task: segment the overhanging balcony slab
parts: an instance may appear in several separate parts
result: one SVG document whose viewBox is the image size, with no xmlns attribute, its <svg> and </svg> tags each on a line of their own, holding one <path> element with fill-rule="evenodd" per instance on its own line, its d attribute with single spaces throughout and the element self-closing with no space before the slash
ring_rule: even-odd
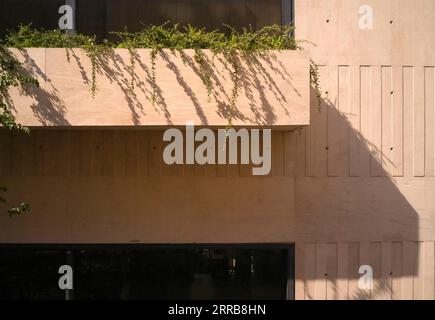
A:
<svg viewBox="0 0 435 320">
<path fill-rule="evenodd" d="M 226 126 L 231 114 L 233 126 L 266 126 L 284 128 L 309 124 L 310 86 L 309 59 L 305 52 L 292 50 L 275 51 L 271 50 L 258 55 L 239 56 L 240 70 L 238 77 L 238 96 L 234 108 L 229 107 L 234 85 L 231 78 L 232 66 L 221 54 L 215 55 L 210 50 L 203 50 L 207 62 L 201 67 L 195 61 L 194 50 L 173 51 L 166 49 L 158 52 L 155 62 L 155 83 L 152 68 L 151 49 L 135 49 L 132 54 L 126 49 L 114 49 L 108 58 L 98 60 L 95 77 L 97 89 L 94 98 L 90 90 L 92 83 L 92 64 L 85 51 L 78 49 L 50 48 L 30 48 L 22 50 L 10 49 L 30 74 L 39 80 L 41 88 L 28 88 L 25 93 L 14 89 L 10 91 L 12 108 L 18 122 L 29 127 L 48 126 L 148 126 L 155 127 L 172 125 L 183 126 L 190 120 L 196 125 L 211 126 Z M 203 81 L 208 74 L 212 83 L 210 93 Z"/>
</svg>

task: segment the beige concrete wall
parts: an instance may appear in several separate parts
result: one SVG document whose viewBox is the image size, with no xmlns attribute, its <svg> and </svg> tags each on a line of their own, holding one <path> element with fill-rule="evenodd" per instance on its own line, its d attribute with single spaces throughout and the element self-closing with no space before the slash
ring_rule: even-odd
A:
<svg viewBox="0 0 435 320">
<path fill-rule="evenodd" d="M 434 299 L 435 180 L 434 176 L 435 142 L 434 58 L 435 2 L 430 0 L 371 0 L 367 1 L 349 0 L 296 0 L 296 14 L 297 36 L 314 42 L 318 46 L 309 48 L 310 56 L 319 64 L 324 102 L 320 113 L 312 106 L 311 123 L 301 135 L 304 153 L 301 176 L 296 179 L 296 214 L 304 223 L 299 227 L 307 233 L 296 242 L 297 281 L 296 294 L 298 299 L 373 298 Z M 374 268 L 375 284 L 374 290 L 368 292 L 357 289 L 358 266 L 362 264 L 370 264 Z M 372 30 L 360 30 L 358 26 L 359 10 L 360 5 L 369 5 L 373 8 L 374 22 Z"/>
<path fill-rule="evenodd" d="M 274 157 L 270 176 L 261 178 L 252 176 L 250 165 L 185 165 L 167 166 L 162 159 L 162 131 L 101 129 L 97 130 L 54 130 L 34 129 L 29 136 L 0 130 L 0 179 L 9 189 L 7 196 L 10 204 L 25 200 L 32 205 L 32 213 L 10 220 L 4 211 L 6 207 L 2 206 L 0 242 L 111 243 L 137 242 L 150 243 L 208 243 L 289 242 L 293 232 L 289 232 L 294 222 L 294 160 L 284 155 L 284 131 L 274 133 L 272 146 Z"/>
</svg>

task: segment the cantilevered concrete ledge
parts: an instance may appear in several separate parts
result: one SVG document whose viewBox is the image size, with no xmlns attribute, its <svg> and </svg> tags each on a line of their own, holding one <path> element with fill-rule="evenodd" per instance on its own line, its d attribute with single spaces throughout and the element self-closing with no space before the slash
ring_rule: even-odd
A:
<svg viewBox="0 0 435 320">
<path fill-rule="evenodd" d="M 155 82 L 150 49 L 138 49 L 130 52 L 126 49 L 116 49 L 107 56 L 98 58 L 95 77 L 96 91 L 94 98 L 91 93 L 92 79 L 92 65 L 87 53 L 80 49 L 44 48 L 29 48 L 24 50 L 10 49 L 30 74 L 39 80 L 41 88 L 29 88 L 25 94 L 15 89 L 10 92 L 10 100 L 18 122 L 27 126 L 148 126 L 185 125 L 187 121 L 193 121 L 196 125 L 225 126 L 231 114 L 234 126 L 269 126 L 290 127 L 309 124 L 310 77 L 308 56 L 302 51 L 287 50 L 283 51 L 266 51 L 260 54 L 239 56 L 240 71 L 238 75 L 238 95 L 234 109 L 230 105 L 234 84 L 231 78 L 232 66 L 221 54 L 215 55 L 208 50 L 204 50 L 206 63 L 197 64 L 194 50 L 171 51 L 166 49 L 158 52 L 155 62 Z M 211 86 L 204 85 L 210 79 Z"/>
</svg>

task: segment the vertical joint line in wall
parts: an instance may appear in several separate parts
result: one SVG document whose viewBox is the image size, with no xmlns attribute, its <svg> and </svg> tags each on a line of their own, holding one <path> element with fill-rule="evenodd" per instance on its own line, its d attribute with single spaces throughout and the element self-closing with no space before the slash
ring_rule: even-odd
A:
<svg viewBox="0 0 435 320">
<path fill-rule="evenodd" d="M 326 109 L 325 121 L 326 123 L 326 156 L 326 177 L 329 177 L 329 116 L 330 109 L 328 106 Z M 325 65 L 325 71 L 324 69 L 325 75 L 325 84 L 326 90 L 323 91 L 329 93 L 329 80 L 330 66 Z M 325 98 L 325 105 L 332 105 L 328 102 L 330 102 L 329 98 L 327 95 Z"/>
<path fill-rule="evenodd" d="M 426 168 L 426 151 L 427 153 L 426 146 L 426 66 L 423 66 L 423 100 L 423 107 L 422 105 L 423 111 L 423 176 L 425 176 Z"/>
<path fill-rule="evenodd" d="M 361 89 L 362 85 L 361 72 L 361 65 L 359 65 L 358 70 L 358 77 L 359 81 L 358 84 L 358 103 L 359 121 L 359 131 L 361 135 L 362 138 L 360 143 L 358 145 L 359 151 L 358 149 L 358 154 L 361 154 L 359 153 L 362 149 L 362 145 L 364 144 L 365 137 L 364 136 L 365 132 L 363 132 L 362 123 L 362 104 L 361 99 L 362 101 Z M 361 174 L 362 174 L 361 169 L 361 167 L 359 167 L 358 170 L 360 173 Z"/>
<path fill-rule="evenodd" d="M 346 67 L 348 68 L 347 77 L 348 94 L 347 95 L 347 112 L 346 121 L 348 122 L 350 121 L 351 113 L 351 97 L 352 93 L 351 78 L 351 66 L 349 65 Z M 346 153 L 347 161 L 347 176 L 349 177 L 351 176 L 350 163 L 350 154 L 351 150 L 350 143 L 350 134 L 352 129 L 352 125 L 351 123 L 346 127 L 347 133 L 346 131 L 347 137 L 347 155 Z"/>
<path fill-rule="evenodd" d="M 305 128 L 301 129 L 304 130 L 303 135 L 304 156 L 303 162 L 304 164 L 304 177 L 306 177 L 308 176 L 307 163 L 307 148 L 308 150 L 307 143 L 307 136 Z M 297 161 L 297 158 L 296 159 Z"/>
<path fill-rule="evenodd" d="M 401 153 L 402 172 L 402 176 L 405 176 L 405 155 L 404 157 L 405 151 L 405 141 L 404 143 L 405 137 L 405 108 L 405 98 L 404 100 L 405 95 L 404 76 L 404 66 L 401 66 L 401 88 L 402 86 L 401 95 L 401 107 L 402 111 L 401 114 L 401 122 L 402 124 L 401 128 L 402 132 L 401 147 L 402 152 Z"/>
<path fill-rule="evenodd" d="M 383 138 L 383 128 L 384 130 L 383 121 L 383 113 L 385 105 L 385 102 L 383 98 L 383 92 L 384 88 L 383 83 L 383 74 L 384 66 L 380 65 L 380 92 L 378 92 L 378 94 L 380 93 L 380 143 L 378 153 L 379 151 L 380 159 L 379 159 L 382 172 L 386 172 L 385 167 L 384 161 L 383 146 L 384 139 Z"/>
<path fill-rule="evenodd" d="M 340 74 L 340 70 L 342 66 L 343 65 L 337 65 L 336 78 L 335 88 L 336 88 L 334 92 L 336 96 L 335 95 L 336 107 L 336 111 L 339 118 L 340 119 L 345 116 L 341 112 L 342 110 L 342 105 L 341 107 L 342 102 L 340 98 L 340 85 L 341 79 Z M 339 153 L 341 151 L 339 147 L 338 149 Z M 337 175 L 341 175 L 341 171 L 340 173 Z M 345 119 L 342 120 L 345 121 Z M 341 131 L 340 134 L 341 136 Z"/>
<path fill-rule="evenodd" d="M 281 143 L 282 153 L 281 157 L 282 161 L 282 176 L 285 177 L 286 175 L 286 143 L 285 145 L 286 138 L 286 134 L 285 136 L 286 131 L 282 131 L 281 134 Z M 216 161 L 217 163 L 217 158 Z"/>
<path fill-rule="evenodd" d="M 390 156 L 390 160 L 391 176 L 395 175 L 394 174 L 395 163 L 394 152 L 394 147 L 393 149 L 395 138 L 395 134 L 396 128 L 394 118 L 395 109 L 394 98 L 395 94 L 396 94 L 393 81 L 394 74 L 393 73 L 393 66 L 390 66 L 390 92 L 393 94 L 390 94 L 390 115 L 391 131 L 390 129 L 391 134 L 388 148 Z"/>
<path fill-rule="evenodd" d="M 351 300 L 350 293 L 350 282 L 349 282 L 352 276 L 352 274 L 350 271 L 351 262 L 350 259 L 350 254 L 351 242 L 347 242 L 347 249 L 346 247 L 347 253 L 347 261 L 345 265 L 346 267 L 345 276 L 346 274 L 347 278 L 345 281 L 347 282 L 346 291 L 346 300 Z M 338 264 L 337 266 L 337 271 L 338 269 Z M 338 279 L 338 274 L 337 277 Z M 337 246 L 338 248 L 338 245 Z"/>
<path fill-rule="evenodd" d="M 389 141 L 385 141 L 384 136 L 384 132 L 387 128 L 384 127 L 384 118 L 388 119 L 388 115 L 384 116 L 384 112 L 386 108 L 388 101 L 385 101 L 384 96 L 384 90 L 389 88 L 384 87 L 383 78 L 384 80 L 384 75 L 387 71 L 388 65 L 381 65 L 380 73 L 380 83 L 381 87 L 380 94 L 381 109 L 380 114 L 380 129 L 381 127 L 380 134 L 380 152 L 382 172 L 386 175 L 388 171 L 388 164 L 387 166 L 389 151 L 385 150 L 387 145 L 383 146 Z"/>
<path fill-rule="evenodd" d="M 391 172 L 391 176 L 395 175 L 395 170 L 397 163 L 395 155 L 396 155 L 396 148 L 395 143 L 397 132 L 399 129 L 397 125 L 396 121 L 394 121 L 395 117 L 395 115 L 397 112 L 397 107 L 395 102 L 395 98 L 398 93 L 398 89 L 397 91 L 395 87 L 395 80 L 394 82 L 395 73 L 393 72 L 397 72 L 396 68 L 393 68 L 393 66 L 391 66 L 390 79 L 390 84 L 391 92 L 392 92 L 390 101 L 391 107 L 390 115 L 391 115 L 392 130 L 391 135 L 390 141 L 391 165 L 392 170 Z"/>
<path fill-rule="evenodd" d="M 431 66 L 432 70 L 432 80 L 433 84 L 432 91 L 432 95 L 433 103 L 431 107 L 432 109 L 432 120 L 435 125 L 435 67 L 433 66 Z M 435 130 L 433 130 L 432 135 L 432 147 L 433 149 L 432 154 L 433 158 L 432 162 L 433 167 L 435 168 Z M 433 174 L 435 175 L 435 169 Z"/>
<path fill-rule="evenodd" d="M 435 175 L 435 133 L 433 129 L 432 131 L 432 135 L 433 136 L 428 139 L 432 139 L 432 148 L 432 152 L 431 156 L 432 158 L 432 162 L 431 166 L 434 168 L 432 174 L 430 175 Z M 428 105 L 428 109 L 429 107 L 432 111 L 432 119 L 428 119 L 433 121 L 431 122 L 435 124 L 435 103 L 434 101 L 432 105 Z M 435 90 L 434 72 L 432 72 L 432 82 L 434 83 L 432 88 L 429 88 L 429 93 L 430 95 L 430 90 L 432 90 L 432 98 L 435 98 L 433 97 Z M 427 66 L 427 70 L 433 69 L 431 70 L 435 71 L 434 67 L 432 66 Z M 429 100 L 427 103 L 431 102 L 430 101 L 430 97 L 429 96 Z M 425 96 L 426 98 L 426 94 L 425 92 Z M 425 104 L 426 106 L 426 101 Z M 426 119 L 426 114 L 425 117 Z"/>
<path fill-rule="evenodd" d="M 316 243 L 314 243 L 314 260 L 313 258 L 314 264 L 314 279 L 315 279 L 314 283 L 315 285 L 316 284 L 317 278 L 317 248 L 318 244 Z M 314 284 L 314 296 L 313 299 L 315 296 L 315 291 L 316 287 Z"/>
<path fill-rule="evenodd" d="M 335 269 L 336 270 L 335 275 L 335 286 L 337 289 L 337 281 L 339 278 L 339 254 L 338 247 L 339 247 L 338 243 L 335 243 L 336 258 Z M 337 297 L 337 293 L 335 296 L 336 296 L 335 298 Z"/>
<path fill-rule="evenodd" d="M 423 69 L 423 133 L 424 131 L 423 138 L 423 142 L 424 140 L 423 147 L 423 151 L 424 149 L 423 156 L 423 176 L 426 176 L 426 154 L 429 150 L 426 150 L 426 140 L 427 134 L 426 129 L 427 131 L 426 122 L 426 115 L 427 117 L 426 111 L 426 107 L 427 103 L 426 98 L 426 66 L 424 66 Z"/>
<path fill-rule="evenodd" d="M 415 127 L 415 68 L 413 65 L 412 70 L 412 167 L 412 176 L 416 177 L 415 176 Z"/>
<path fill-rule="evenodd" d="M 373 68 L 370 64 L 369 69 L 370 73 L 369 74 L 369 121 L 369 139 L 370 145 L 369 149 L 370 153 L 369 160 L 369 176 L 373 175 L 372 174 L 372 168 L 373 148 L 373 134 L 372 130 L 373 126 L 373 120 L 372 122 L 373 116 L 373 90 L 372 85 L 373 87 L 372 78 Z"/>
</svg>

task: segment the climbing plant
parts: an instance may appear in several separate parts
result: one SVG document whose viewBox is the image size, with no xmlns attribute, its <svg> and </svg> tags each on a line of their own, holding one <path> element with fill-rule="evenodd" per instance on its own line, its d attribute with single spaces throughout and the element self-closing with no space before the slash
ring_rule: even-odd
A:
<svg viewBox="0 0 435 320">
<path fill-rule="evenodd" d="M 310 74 L 311 84 L 313 87 L 315 92 L 317 103 L 318 109 L 320 112 L 321 104 L 321 98 L 322 100 L 320 84 L 318 67 L 312 59 L 310 59 Z"/>
<path fill-rule="evenodd" d="M 306 41 L 299 41 L 289 36 L 293 30 L 293 26 L 287 26 L 271 25 L 255 31 L 250 28 L 245 28 L 241 32 L 229 26 L 225 26 L 229 32 L 209 31 L 191 26 L 181 27 L 177 24 L 173 25 L 166 23 L 158 26 L 144 26 L 139 32 L 131 32 L 127 30 L 110 33 L 117 38 L 113 41 L 106 40 L 97 43 L 96 37 L 80 34 L 68 35 L 60 30 L 45 31 L 33 29 L 30 25 L 20 26 L 18 30 L 9 33 L 3 41 L 3 46 L 19 48 L 29 47 L 66 48 L 68 59 L 70 48 L 83 48 L 91 62 L 92 69 L 91 74 L 90 90 L 93 97 L 97 90 L 96 77 L 100 64 L 113 48 L 125 48 L 129 50 L 130 56 L 130 63 L 129 70 L 131 77 L 130 87 L 134 89 L 134 75 L 135 61 L 134 56 L 136 48 L 151 48 L 150 55 L 151 64 L 150 69 L 151 99 L 154 104 L 156 100 L 156 60 L 159 53 L 162 49 L 171 49 L 181 52 L 182 49 L 194 49 L 194 60 L 198 67 L 200 77 L 207 90 L 208 97 L 211 98 L 212 91 L 211 68 L 202 49 L 209 49 L 215 54 L 222 54 L 228 65 L 233 86 L 229 104 L 230 109 L 235 108 L 240 87 L 240 69 L 239 56 L 248 54 L 253 55 L 270 50 L 293 50 L 302 49 L 301 44 Z M 312 82 L 318 101 L 320 101 L 320 88 L 318 78 L 318 71 L 315 63 L 311 61 L 310 73 Z M 187 60 L 182 55 L 183 61 Z"/>
<path fill-rule="evenodd" d="M 21 67 L 19 62 L 7 48 L 0 46 L 0 125 L 10 130 L 16 130 L 28 134 L 29 132 L 28 128 L 22 126 L 15 121 L 15 118 L 11 111 L 11 106 L 9 96 L 9 90 L 13 87 L 20 87 L 22 88 L 28 85 L 33 85 L 38 86 L 38 82 L 35 78 L 25 75 L 25 73 Z M 8 212 L 10 217 L 28 212 L 31 209 L 27 203 L 22 203 L 17 206 L 9 208 Z M 5 203 L 6 201 L 3 195 L 8 189 L 4 186 L 0 186 L 0 203 Z"/>
<path fill-rule="evenodd" d="M 55 48 L 65 48 L 68 62 L 70 59 L 70 50 L 73 48 L 80 48 L 84 50 L 91 63 L 91 77 L 90 90 L 93 97 L 94 97 L 97 89 L 96 82 L 96 74 L 100 67 L 99 62 L 102 62 L 111 52 L 111 45 L 109 41 L 105 40 L 100 43 L 98 43 L 95 36 L 90 36 L 81 34 L 69 35 L 63 31 L 58 29 L 46 31 L 47 30 L 38 30 L 31 27 L 31 25 L 23 25 L 18 28 L 18 30 L 9 32 L 1 42 L 2 47 L 16 48 L 20 49 L 32 47 Z"/>
</svg>

